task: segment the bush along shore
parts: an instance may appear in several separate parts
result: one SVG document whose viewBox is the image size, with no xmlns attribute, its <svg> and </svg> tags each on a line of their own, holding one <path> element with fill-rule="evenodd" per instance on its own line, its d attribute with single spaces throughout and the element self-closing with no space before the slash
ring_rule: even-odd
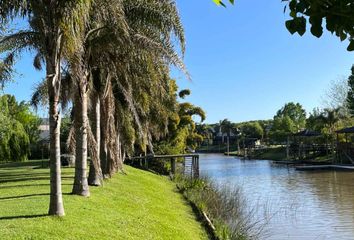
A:
<svg viewBox="0 0 354 240">
<path fill-rule="evenodd" d="M 259 222 L 254 220 L 254 211 L 248 211 L 247 204 L 240 187 L 235 187 L 231 188 L 226 186 L 220 186 L 216 184 L 208 178 L 192 178 L 177 174 L 173 178 L 179 190 L 183 195 L 191 204 L 197 212 L 198 215 L 204 218 L 204 222 L 208 229 L 214 239 L 225 240 L 235 240 L 260 239 L 264 226 Z"/>
</svg>

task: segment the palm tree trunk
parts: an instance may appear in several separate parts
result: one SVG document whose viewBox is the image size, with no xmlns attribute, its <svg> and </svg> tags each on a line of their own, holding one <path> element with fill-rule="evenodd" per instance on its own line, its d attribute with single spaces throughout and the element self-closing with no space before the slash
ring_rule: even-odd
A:
<svg viewBox="0 0 354 240">
<path fill-rule="evenodd" d="M 60 35 L 57 42 L 48 45 L 52 46 L 52 47 L 46 58 L 46 72 L 48 85 L 49 105 L 49 113 L 50 135 L 50 199 L 48 215 L 52 215 L 63 216 L 65 215 L 63 204 L 61 184 L 61 173 L 60 150 L 60 114 L 58 108 L 59 103 L 60 81 Z"/>
<path fill-rule="evenodd" d="M 75 107 L 76 111 L 75 116 L 76 145 L 76 153 L 75 174 L 74 183 L 72 193 L 73 194 L 84 196 L 88 196 L 90 195 L 87 177 L 87 127 L 88 121 L 87 84 L 87 76 L 86 74 L 83 80 L 78 83 L 78 90 L 75 95 Z"/>
<path fill-rule="evenodd" d="M 101 131 L 100 120 L 101 117 L 100 114 L 100 98 L 98 94 L 96 94 L 95 101 L 94 117 L 95 131 L 95 138 L 97 145 L 97 155 L 100 156 Z M 92 160 L 91 159 L 88 181 L 89 185 L 94 186 L 100 186 L 101 184 L 101 178 L 98 173 L 99 171 L 95 167 Z"/>
</svg>

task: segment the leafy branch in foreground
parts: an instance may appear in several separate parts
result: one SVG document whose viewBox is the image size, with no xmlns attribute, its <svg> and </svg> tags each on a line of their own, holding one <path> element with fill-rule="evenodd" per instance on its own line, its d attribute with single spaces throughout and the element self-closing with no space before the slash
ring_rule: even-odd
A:
<svg viewBox="0 0 354 240">
<path fill-rule="evenodd" d="M 226 7 L 225 3 L 221 0 L 213 0 L 213 2 L 219 6 L 221 6 Z M 234 4 L 235 0 L 227 0 L 232 4 Z"/>
<path fill-rule="evenodd" d="M 346 1 L 330 0 L 326 1 L 320 0 L 282 0 L 287 3 L 284 9 L 289 8 L 289 14 L 291 18 L 290 20 L 286 21 L 286 26 L 291 34 L 297 33 L 302 36 L 307 31 L 307 25 L 310 25 L 310 30 L 313 35 L 319 38 L 323 35 L 324 27 L 330 32 L 340 38 L 341 42 L 347 39 L 351 42 L 346 50 L 350 51 L 354 50 L 354 1 Z"/>
</svg>

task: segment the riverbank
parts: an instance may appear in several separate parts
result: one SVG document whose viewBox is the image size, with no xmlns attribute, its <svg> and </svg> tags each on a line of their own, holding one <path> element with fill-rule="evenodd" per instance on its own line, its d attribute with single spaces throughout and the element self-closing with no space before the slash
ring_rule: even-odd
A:
<svg viewBox="0 0 354 240">
<path fill-rule="evenodd" d="M 268 160 L 281 161 L 286 160 L 286 151 L 285 147 L 279 146 L 275 146 L 277 147 L 270 147 L 256 150 L 252 153 L 250 157 L 253 159 L 257 159 L 262 160 L 260 159 Z M 233 151 L 235 152 L 230 152 L 228 155 L 231 156 L 236 156 L 243 157 L 243 154 L 238 152 L 239 151 Z M 226 152 L 225 154 L 226 156 L 228 154 Z"/>
<path fill-rule="evenodd" d="M 0 165 L 0 239 L 194 239 L 207 239 L 207 235 L 203 227 L 194 214 L 191 207 L 177 190 L 175 184 L 166 178 L 144 171 L 125 166 L 125 174 L 118 174 L 105 183 L 103 187 L 91 188 L 91 197 L 85 198 L 70 195 L 73 179 L 73 169 L 63 168 L 63 182 L 64 204 L 67 216 L 60 218 L 46 216 L 49 198 L 49 169 L 40 169 L 41 161 L 32 161 L 21 164 Z"/>
</svg>

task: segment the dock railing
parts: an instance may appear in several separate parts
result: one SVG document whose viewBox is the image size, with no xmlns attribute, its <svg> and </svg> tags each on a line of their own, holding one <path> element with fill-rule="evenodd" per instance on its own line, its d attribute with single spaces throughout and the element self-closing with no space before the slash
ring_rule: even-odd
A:
<svg viewBox="0 0 354 240">
<path fill-rule="evenodd" d="M 132 165 L 138 166 L 141 168 L 148 169 L 155 161 L 160 160 L 170 161 L 170 175 L 175 175 L 178 171 L 183 174 L 190 177 L 195 178 L 199 178 L 199 154 L 178 154 L 176 155 L 151 155 L 141 156 L 126 158 L 125 162 Z"/>
</svg>

